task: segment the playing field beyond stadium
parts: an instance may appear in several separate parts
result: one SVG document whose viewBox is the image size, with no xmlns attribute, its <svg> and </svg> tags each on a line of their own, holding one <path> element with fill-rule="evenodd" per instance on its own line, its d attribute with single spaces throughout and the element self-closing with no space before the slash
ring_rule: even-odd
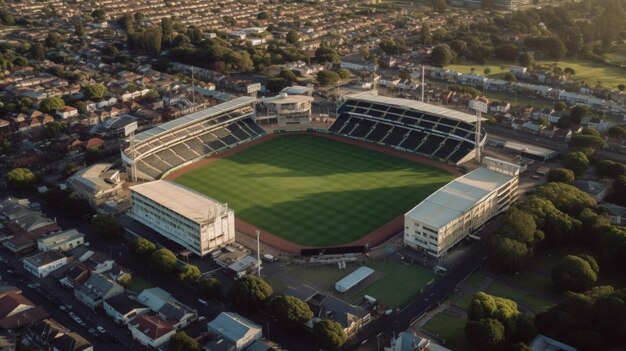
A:
<svg viewBox="0 0 626 351">
<path fill-rule="evenodd" d="M 364 236 L 410 209 L 436 190 L 453 179 L 453 175 L 443 170 L 313 135 L 286 135 L 271 139 L 176 177 L 176 182 L 228 204 L 239 218 L 285 239 L 305 246 L 331 246 L 348 243 Z"/>
</svg>

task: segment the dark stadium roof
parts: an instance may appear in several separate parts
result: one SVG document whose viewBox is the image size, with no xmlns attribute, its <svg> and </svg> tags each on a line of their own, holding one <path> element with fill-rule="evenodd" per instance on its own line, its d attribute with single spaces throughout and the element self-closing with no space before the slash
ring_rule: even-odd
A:
<svg viewBox="0 0 626 351">
<path fill-rule="evenodd" d="M 370 92 L 361 92 L 363 93 L 348 94 L 344 96 L 344 98 L 382 104 L 398 106 L 399 107 L 408 108 L 435 116 L 451 119 L 473 124 L 476 122 L 476 116 L 471 114 L 421 102 L 414 100 L 381 96 L 373 94 Z M 482 120 L 486 120 L 484 117 Z"/>
<path fill-rule="evenodd" d="M 149 139 L 160 134 L 209 118 L 220 114 L 252 103 L 256 101 L 255 97 L 244 96 L 232 100 L 182 117 L 176 119 L 165 123 L 140 133 L 135 136 L 135 140 L 138 142 Z"/>
</svg>

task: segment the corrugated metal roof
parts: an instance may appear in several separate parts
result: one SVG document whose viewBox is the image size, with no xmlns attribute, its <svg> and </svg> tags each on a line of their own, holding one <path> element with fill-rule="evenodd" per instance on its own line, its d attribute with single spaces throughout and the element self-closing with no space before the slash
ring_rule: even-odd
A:
<svg viewBox="0 0 626 351">
<path fill-rule="evenodd" d="M 197 122 L 241 107 L 256 101 L 255 97 L 244 96 L 232 100 L 182 117 L 176 119 L 162 124 L 158 126 L 138 134 L 135 137 L 136 143 L 159 135 Z"/>
<path fill-rule="evenodd" d="M 431 115 L 460 121 L 473 124 L 476 122 L 476 116 L 474 115 L 454 110 L 414 100 L 381 96 L 373 94 L 369 92 L 363 92 L 361 93 L 349 94 L 345 95 L 346 98 L 364 101 L 398 106 L 399 107 L 409 108 L 420 112 L 427 113 Z"/>
<path fill-rule="evenodd" d="M 406 216 L 412 219 L 420 222 L 431 228 L 438 229 L 446 225 L 451 221 L 461 216 L 469 209 L 490 193 L 510 181 L 514 177 L 482 167 L 450 182 L 431 195 L 407 213 Z"/>
<path fill-rule="evenodd" d="M 359 268 L 339 281 L 335 285 L 335 289 L 340 292 L 344 292 L 348 290 L 358 283 L 366 278 L 370 275 L 374 273 L 374 270 L 368 267 L 363 266 Z"/>
</svg>

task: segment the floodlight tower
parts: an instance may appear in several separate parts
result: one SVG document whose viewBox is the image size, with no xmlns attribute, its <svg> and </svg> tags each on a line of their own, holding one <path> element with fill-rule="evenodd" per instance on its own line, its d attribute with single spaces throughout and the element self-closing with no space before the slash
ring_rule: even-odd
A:
<svg viewBox="0 0 626 351">
<path fill-rule="evenodd" d="M 481 148 L 480 144 L 481 140 L 481 122 L 482 118 L 481 114 L 486 113 L 488 108 L 486 103 L 478 100 L 470 100 L 469 107 L 475 110 L 476 114 L 476 121 L 475 144 L 475 150 L 476 160 L 480 165 L 481 161 Z"/>
</svg>

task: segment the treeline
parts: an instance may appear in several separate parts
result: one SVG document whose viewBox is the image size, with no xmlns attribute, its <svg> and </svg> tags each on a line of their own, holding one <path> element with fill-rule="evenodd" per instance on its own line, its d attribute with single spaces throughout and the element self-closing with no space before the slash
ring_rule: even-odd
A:
<svg viewBox="0 0 626 351">
<path fill-rule="evenodd" d="M 441 28 L 431 32 L 428 27 L 422 29 L 420 35 L 422 44 L 440 44 L 443 48 L 433 52 L 433 63 L 440 66 L 469 59 L 473 59 L 480 62 L 486 62 L 494 55 L 500 59 L 512 63 L 520 61 L 520 51 L 532 51 L 541 58 L 557 60 L 566 55 L 577 57 L 588 55 L 592 56 L 604 53 L 609 49 L 614 41 L 624 37 L 624 31 L 619 29 L 622 25 L 626 4 L 626 0 L 585 0 L 578 2 L 569 1 L 555 6 L 547 6 L 508 13 L 499 13 L 488 16 L 482 16 L 480 21 L 467 26 L 461 25 L 451 31 Z M 508 37 L 504 36 L 503 32 L 517 33 L 526 38 L 513 44 Z M 533 60 L 519 63 L 533 64 Z M 440 51 L 445 51 L 443 56 Z"/>
</svg>

